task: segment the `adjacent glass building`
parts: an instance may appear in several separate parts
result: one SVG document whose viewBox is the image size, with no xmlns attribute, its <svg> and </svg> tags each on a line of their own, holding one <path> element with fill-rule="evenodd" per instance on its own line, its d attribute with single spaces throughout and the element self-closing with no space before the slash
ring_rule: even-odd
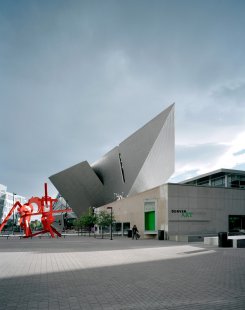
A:
<svg viewBox="0 0 245 310">
<path fill-rule="evenodd" d="M 200 186 L 210 186 L 219 187 L 236 188 L 245 189 L 245 171 L 226 169 L 220 169 L 215 171 L 195 177 L 180 183 L 185 184 Z"/>
</svg>

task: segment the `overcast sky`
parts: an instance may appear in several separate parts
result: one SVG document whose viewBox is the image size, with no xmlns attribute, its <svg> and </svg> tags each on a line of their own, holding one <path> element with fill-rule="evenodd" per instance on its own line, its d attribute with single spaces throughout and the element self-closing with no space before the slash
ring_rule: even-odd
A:
<svg viewBox="0 0 245 310">
<path fill-rule="evenodd" d="M 175 101 L 176 159 L 176 171 L 174 180 L 180 180 L 220 168 L 245 169 L 245 1 L 201 0 L 158 1 L 154 0 L 89 1 L 35 0 L 1 0 L 0 5 L 0 128 L 1 137 L 0 158 L 0 183 L 8 186 L 8 191 L 29 197 L 43 194 L 43 183 L 48 182 L 51 195 L 57 192 L 48 180 L 49 176 L 84 160 L 91 164 Z"/>
</svg>

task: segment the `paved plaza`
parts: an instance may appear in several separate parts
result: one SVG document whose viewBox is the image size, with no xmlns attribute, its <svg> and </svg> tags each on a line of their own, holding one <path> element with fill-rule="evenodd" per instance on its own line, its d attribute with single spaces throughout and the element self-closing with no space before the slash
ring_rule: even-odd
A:
<svg viewBox="0 0 245 310">
<path fill-rule="evenodd" d="M 156 240 L 133 240 L 129 238 L 101 239 L 90 237 L 73 236 L 59 239 L 43 238 L 28 239 L 8 238 L 0 238 L 0 310 L 26 310 L 48 309 L 52 310 L 101 309 L 105 310 L 126 309 L 207 310 L 225 310 L 229 309 L 240 310 L 245 310 L 245 249 L 219 248 L 198 243 L 180 243 Z"/>
</svg>

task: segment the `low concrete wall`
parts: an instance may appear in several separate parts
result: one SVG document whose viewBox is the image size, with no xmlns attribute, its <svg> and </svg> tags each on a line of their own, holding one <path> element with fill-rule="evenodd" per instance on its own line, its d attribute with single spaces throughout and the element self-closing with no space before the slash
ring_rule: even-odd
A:
<svg viewBox="0 0 245 310">
<path fill-rule="evenodd" d="M 169 235 L 169 239 L 170 241 L 185 242 L 201 242 L 205 240 L 203 239 L 207 237 L 205 236 L 212 237 L 215 235 L 203 235 L 199 234 L 201 235 Z"/>
<path fill-rule="evenodd" d="M 213 245 L 218 246 L 218 237 L 204 237 L 204 244 L 207 245 Z"/>
<path fill-rule="evenodd" d="M 232 240 L 232 247 L 235 248 L 245 248 L 245 235 L 243 236 L 228 236 L 228 240 Z M 204 237 L 204 244 L 207 245 L 211 245 L 218 246 L 219 244 L 218 236 L 216 237 Z"/>
</svg>

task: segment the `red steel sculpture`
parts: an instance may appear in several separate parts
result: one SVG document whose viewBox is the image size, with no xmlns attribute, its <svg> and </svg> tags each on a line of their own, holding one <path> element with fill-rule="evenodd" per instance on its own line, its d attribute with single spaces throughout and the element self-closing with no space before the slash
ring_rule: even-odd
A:
<svg viewBox="0 0 245 310">
<path fill-rule="evenodd" d="M 54 218 L 53 214 L 55 213 L 72 212 L 72 209 L 57 210 L 53 210 L 53 203 L 57 201 L 57 199 L 54 199 L 49 196 L 48 195 L 47 187 L 47 183 L 44 184 L 45 190 L 45 195 L 41 198 L 37 197 L 33 197 L 28 200 L 28 202 L 23 205 L 18 201 L 15 203 L 6 217 L 3 221 L 0 227 L 0 233 L 3 228 L 13 213 L 16 208 L 20 216 L 20 225 L 24 232 L 24 238 L 34 237 L 41 234 L 50 233 L 51 237 L 55 238 L 55 234 L 61 238 L 60 232 L 55 229 L 52 225 Z M 43 230 L 38 232 L 32 233 L 30 226 L 30 221 L 32 216 L 41 214 L 41 219 Z M 37 206 L 37 210 L 34 211 L 34 204 L 38 205 Z"/>
</svg>

